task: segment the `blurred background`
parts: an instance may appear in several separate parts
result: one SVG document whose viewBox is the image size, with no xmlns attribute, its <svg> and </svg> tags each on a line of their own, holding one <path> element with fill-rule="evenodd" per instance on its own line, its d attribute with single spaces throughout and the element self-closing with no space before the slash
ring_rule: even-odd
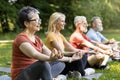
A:
<svg viewBox="0 0 120 80">
<path fill-rule="evenodd" d="M 42 20 L 42 27 L 43 27 L 41 31 L 39 32 L 43 32 L 47 31 L 47 27 L 49 18 L 52 13 L 55 12 L 55 11 L 64 13 L 66 16 L 67 17 L 66 20 L 67 26 L 66 24 L 65 30 L 72 32 L 74 29 L 73 24 L 73 20 L 76 15 L 82 15 L 87 17 L 88 22 L 88 24 L 93 16 L 98 16 L 102 19 L 103 23 L 103 27 L 106 29 L 112 29 L 112 28 L 116 29 L 120 29 L 120 0 L 0 0 L 0 33 L 13 32 L 19 32 L 21 29 L 19 27 L 17 19 L 18 13 L 19 10 L 24 6 L 31 6 L 37 8 L 40 12 L 40 16 Z"/>
</svg>

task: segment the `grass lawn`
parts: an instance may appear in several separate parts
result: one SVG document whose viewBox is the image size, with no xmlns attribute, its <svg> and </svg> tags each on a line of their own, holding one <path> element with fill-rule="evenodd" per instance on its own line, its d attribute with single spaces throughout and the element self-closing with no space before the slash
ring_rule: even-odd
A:
<svg viewBox="0 0 120 80">
<path fill-rule="evenodd" d="M 99 80 L 120 80 L 120 75 L 119 77 L 120 71 L 120 62 L 117 62 L 113 61 L 115 62 L 110 62 L 108 63 L 110 67 L 110 70 L 96 70 L 96 72 L 102 72 L 103 73 L 101 77 L 100 76 Z M 6 67 L 10 67 L 11 60 L 11 56 L 12 50 L 11 51 L 12 45 L 12 43 L 10 42 L 6 43 L 0 43 L 0 68 L 1 66 L 4 67 L 2 66 Z M 120 30 L 106 30 L 108 31 L 104 31 L 103 34 L 109 39 L 113 38 L 113 36 L 116 40 L 120 40 L 120 35 L 119 37 L 120 33 Z M 15 38 L 16 34 L 14 33 L 8 33 L 6 34 L 0 34 L 0 40 L 13 40 Z M 43 40 L 44 43 L 45 41 L 45 35 L 42 35 L 41 37 L 41 34 L 37 34 L 40 35 L 41 39 Z M 6 74 L 7 73 L 0 72 L 0 75 Z M 69 39 L 69 34 L 65 37 L 68 39 Z"/>
</svg>

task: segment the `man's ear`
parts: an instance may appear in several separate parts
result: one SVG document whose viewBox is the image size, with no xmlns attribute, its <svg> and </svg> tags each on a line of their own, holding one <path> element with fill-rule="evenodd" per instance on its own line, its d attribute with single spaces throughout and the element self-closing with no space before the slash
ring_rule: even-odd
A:
<svg viewBox="0 0 120 80">
<path fill-rule="evenodd" d="M 80 23 L 75 23 L 76 28 L 79 24 Z"/>
<path fill-rule="evenodd" d="M 96 22 L 93 22 L 92 21 L 91 25 L 94 29 L 95 23 Z"/>
</svg>

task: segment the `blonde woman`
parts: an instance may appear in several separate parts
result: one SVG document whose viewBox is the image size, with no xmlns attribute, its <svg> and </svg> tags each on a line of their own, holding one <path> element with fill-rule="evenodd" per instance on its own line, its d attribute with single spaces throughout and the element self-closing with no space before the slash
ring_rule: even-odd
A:
<svg viewBox="0 0 120 80">
<path fill-rule="evenodd" d="M 48 28 L 46 43 L 46 45 L 51 51 L 54 47 L 55 48 L 60 51 L 60 52 L 64 54 L 64 56 L 67 56 L 63 58 L 60 60 L 66 63 L 66 66 L 62 73 L 65 74 L 66 74 L 70 71 L 76 71 L 80 72 L 82 76 L 86 75 L 90 75 L 89 74 L 87 70 L 85 71 L 84 69 L 90 65 L 87 65 L 87 57 L 86 55 L 82 55 L 82 51 L 81 53 L 81 59 L 77 60 L 79 59 L 75 59 L 78 57 L 74 55 L 79 51 L 81 51 L 80 49 L 77 49 L 72 46 L 65 38 L 60 32 L 62 30 L 64 30 L 64 27 L 66 23 L 65 22 L 65 18 L 66 18 L 64 14 L 59 12 L 56 12 L 54 13 L 50 16 Z M 94 72 L 93 68 L 92 71 Z M 69 59 L 68 57 L 69 55 Z M 65 51 L 66 50 L 68 51 Z"/>
</svg>

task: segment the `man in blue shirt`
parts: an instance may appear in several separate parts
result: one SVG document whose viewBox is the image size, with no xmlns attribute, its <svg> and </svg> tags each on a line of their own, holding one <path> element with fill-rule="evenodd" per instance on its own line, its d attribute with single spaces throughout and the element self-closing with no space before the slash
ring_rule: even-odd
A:
<svg viewBox="0 0 120 80">
<path fill-rule="evenodd" d="M 88 31 L 86 35 L 92 40 L 102 43 L 100 42 L 104 43 L 107 43 L 109 40 L 104 37 L 100 32 L 101 31 L 103 31 L 102 21 L 101 21 L 100 17 L 93 17 L 91 21 L 91 27 L 89 31 Z"/>
<path fill-rule="evenodd" d="M 115 59 L 117 57 L 118 60 L 118 56 L 119 58 L 120 56 L 119 54 L 120 50 L 120 49 L 118 45 L 118 42 L 113 39 L 109 40 L 104 37 L 100 32 L 103 31 L 102 21 L 101 21 L 100 17 L 93 17 L 91 20 L 91 28 L 89 30 L 86 35 L 93 41 L 98 43 L 101 44 L 99 43 L 107 44 L 107 46 L 109 46 L 111 50 L 112 50 L 115 55 Z M 120 57 L 119 59 L 120 61 Z"/>
</svg>

